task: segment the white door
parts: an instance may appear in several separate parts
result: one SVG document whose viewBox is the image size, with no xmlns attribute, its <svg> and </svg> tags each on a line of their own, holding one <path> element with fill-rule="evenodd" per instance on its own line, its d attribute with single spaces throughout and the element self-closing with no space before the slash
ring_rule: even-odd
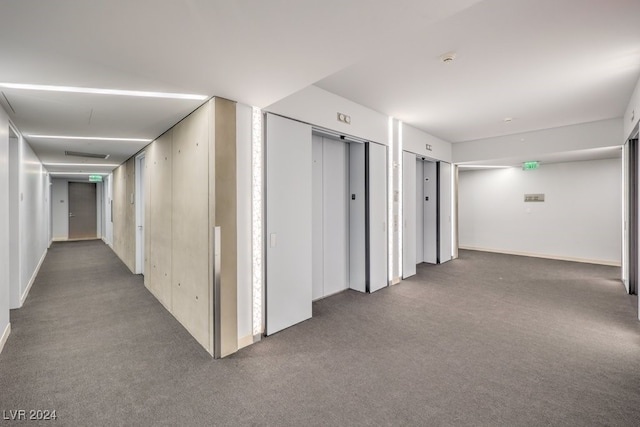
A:
<svg viewBox="0 0 640 427">
<path fill-rule="evenodd" d="M 439 253 L 438 262 L 443 263 L 452 259 L 452 234 L 451 211 L 451 186 L 452 182 L 451 175 L 451 164 L 444 162 L 439 162 Z"/>
<path fill-rule="evenodd" d="M 323 142 L 323 138 L 317 135 L 313 135 L 312 140 L 312 299 L 315 300 L 324 297 L 323 239 Z"/>
<path fill-rule="evenodd" d="M 145 196 L 144 192 L 145 186 L 145 176 L 146 172 L 145 165 L 145 156 L 143 154 L 136 157 L 135 170 L 136 184 L 136 195 L 135 199 L 136 219 L 136 272 L 144 275 L 145 255 L 145 233 L 144 229 L 145 215 Z"/>
<path fill-rule="evenodd" d="M 265 333 L 269 335 L 310 318 L 312 314 L 312 170 L 312 131 L 310 126 L 299 122 L 272 115 L 267 113 L 266 124 L 266 280 L 266 328 Z"/>
<path fill-rule="evenodd" d="M 403 225 L 402 229 L 403 237 L 403 256 L 402 277 L 407 278 L 416 274 L 416 266 L 417 262 L 416 255 L 416 236 L 417 232 L 416 203 L 416 158 L 415 154 L 404 151 L 403 154 L 403 181 L 402 185 L 403 203 Z"/>
<path fill-rule="evenodd" d="M 384 145 L 368 142 L 367 146 L 368 152 L 368 187 L 369 249 L 369 266 L 368 289 L 370 293 L 388 286 L 388 248 L 387 244 L 388 238 L 387 223 L 387 149 Z"/>
</svg>

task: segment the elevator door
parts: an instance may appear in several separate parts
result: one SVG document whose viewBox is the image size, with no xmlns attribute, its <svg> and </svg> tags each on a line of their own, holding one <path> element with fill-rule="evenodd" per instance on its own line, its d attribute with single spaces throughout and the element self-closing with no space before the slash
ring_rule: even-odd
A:
<svg viewBox="0 0 640 427">
<path fill-rule="evenodd" d="M 452 260 L 452 242 L 451 238 L 452 234 L 451 207 L 451 189 L 452 179 L 451 170 L 452 172 L 451 164 L 444 162 L 438 162 L 438 215 L 439 219 L 438 228 L 438 263 L 443 263 Z"/>
<path fill-rule="evenodd" d="M 266 120 L 266 248 L 266 314 L 266 334 L 269 335 L 310 318 L 312 314 L 312 172 L 310 167 L 312 158 L 312 135 L 310 126 L 299 122 L 268 114 Z"/>
<path fill-rule="evenodd" d="M 403 180 L 402 184 L 403 194 L 403 226 L 402 230 L 403 234 L 403 254 L 402 277 L 407 278 L 416 274 L 417 255 L 416 250 L 417 219 L 416 214 L 417 213 L 416 204 L 417 200 L 416 195 L 416 158 L 415 154 L 405 151 L 403 154 Z"/>
<path fill-rule="evenodd" d="M 366 176 L 367 180 L 368 216 L 368 291 L 373 292 L 382 288 L 388 286 L 388 245 L 387 192 L 387 148 L 379 144 L 368 142 L 367 147 Z"/>
<path fill-rule="evenodd" d="M 70 240 L 81 239 L 93 239 L 97 238 L 97 219 L 96 196 L 96 187 L 95 183 L 69 182 L 68 187 L 69 208 L 68 237 Z"/>
<path fill-rule="evenodd" d="M 416 164 L 416 195 L 417 199 L 416 208 L 416 263 L 423 263 L 423 262 L 435 264 L 437 261 L 437 233 L 438 229 L 437 218 L 437 201 L 438 191 L 436 173 L 436 163 L 432 161 L 417 159 Z"/>
<path fill-rule="evenodd" d="M 312 151 L 313 159 L 313 210 L 312 214 L 313 222 L 313 296 L 314 300 L 340 292 L 349 287 L 349 204 L 348 143 L 314 134 Z"/>
</svg>

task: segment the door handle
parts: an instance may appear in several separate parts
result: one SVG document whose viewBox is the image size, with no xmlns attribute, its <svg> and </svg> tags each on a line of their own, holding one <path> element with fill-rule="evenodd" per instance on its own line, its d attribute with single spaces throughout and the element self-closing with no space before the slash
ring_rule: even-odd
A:
<svg viewBox="0 0 640 427">
<path fill-rule="evenodd" d="M 72 213 L 69 213 L 69 217 L 71 218 L 76 216 Z"/>
</svg>

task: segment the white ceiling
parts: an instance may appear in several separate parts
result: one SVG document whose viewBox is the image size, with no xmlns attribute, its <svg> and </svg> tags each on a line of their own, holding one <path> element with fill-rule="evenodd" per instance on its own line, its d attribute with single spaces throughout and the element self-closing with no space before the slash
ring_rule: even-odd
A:
<svg viewBox="0 0 640 427">
<path fill-rule="evenodd" d="M 622 147 L 618 146 L 606 147 L 543 154 L 534 158 L 526 157 L 512 157 L 493 160 L 488 160 L 459 163 L 462 171 L 474 170 L 478 170 L 490 167 L 522 167 L 522 164 L 527 161 L 538 161 L 541 165 L 557 163 L 598 160 L 611 159 L 622 159 Z"/>
<path fill-rule="evenodd" d="M 263 107 L 313 84 L 453 142 L 621 116 L 640 71 L 640 0 L 484 0 L 399 0 L 392 2 L 364 0 L 285 1 L 213 0 L 153 1 L 110 0 L 89 2 L 26 0 L 0 3 L 0 82 L 41 84 L 186 93 L 219 96 Z M 74 162 L 101 163 L 95 160 L 65 158 L 64 150 L 111 154 L 104 163 L 116 165 L 144 147 L 144 142 L 41 140 L 27 137 L 33 133 L 154 139 L 199 105 L 203 101 L 175 100 L 30 91 L 4 88 L 0 102 L 44 163 Z M 458 54 L 454 62 L 446 65 L 437 60 L 440 54 L 453 50 Z M 65 168 L 48 165 L 49 170 L 86 170 L 81 167 Z M 514 116 L 514 121 L 505 126 L 501 119 Z"/>
<path fill-rule="evenodd" d="M 391 51 L 383 61 L 380 56 L 371 56 L 319 82 L 318 86 L 411 124 L 450 142 L 458 142 L 619 117 L 623 114 L 640 73 L 640 1 L 636 0 L 488 0 L 481 2 L 445 20 L 426 28 L 421 37 L 408 40 Z M 453 63 L 443 64 L 438 58 L 449 50 L 458 53 Z M 508 124 L 503 121 L 507 116 L 515 119 Z"/>
</svg>

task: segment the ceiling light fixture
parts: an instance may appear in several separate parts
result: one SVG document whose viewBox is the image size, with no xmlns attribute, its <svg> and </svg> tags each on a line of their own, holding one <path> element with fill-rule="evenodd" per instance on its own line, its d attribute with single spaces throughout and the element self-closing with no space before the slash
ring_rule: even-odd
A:
<svg viewBox="0 0 640 427">
<path fill-rule="evenodd" d="M 67 167 L 115 167 L 120 166 L 117 164 L 103 164 L 91 163 L 93 164 L 87 163 L 44 163 L 42 164 L 46 166 Z"/>
<path fill-rule="evenodd" d="M 509 123 L 513 121 L 513 118 L 509 117 L 507 117 L 502 120 L 506 123 Z"/>
<path fill-rule="evenodd" d="M 14 83 L 0 82 L 0 87 L 11 89 L 46 91 L 105 95 L 124 96 L 158 98 L 196 100 L 206 100 L 209 96 L 205 95 L 178 93 L 161 92 L 145 91 L 95 88 L 64 86 Z"/>
<path fill-rule="evenodd" d="M 151 142 L 153 139 L 141 138 L 125 138 L 109 137 L 91 136 L 87 137 L 83 136 L 54 135 L 37 135 L 31 134 L 25 136 L 28 138 L 53 139 L 81 140 L 90 140 L 113 141 L 118 141 L 141 142 Z"/>
<path fill-rule="evenodd" d="M 507 168 L 511 168 L 511 166 L 507 166 L 489 165 L 479 165 L 463 164 L 459 164 L 461 165 L 456 165 L 460 168 L 473 168 L 492 169 Z"/>
<path fill-rule="evenodd" d="M 109 173 L 101 172 L 63 172 L 56 171 L 52 172 L 49 172 L 50 175 L 97 175 L 101 175 L 105 176 L 110 174 Z"/>
</svg>

